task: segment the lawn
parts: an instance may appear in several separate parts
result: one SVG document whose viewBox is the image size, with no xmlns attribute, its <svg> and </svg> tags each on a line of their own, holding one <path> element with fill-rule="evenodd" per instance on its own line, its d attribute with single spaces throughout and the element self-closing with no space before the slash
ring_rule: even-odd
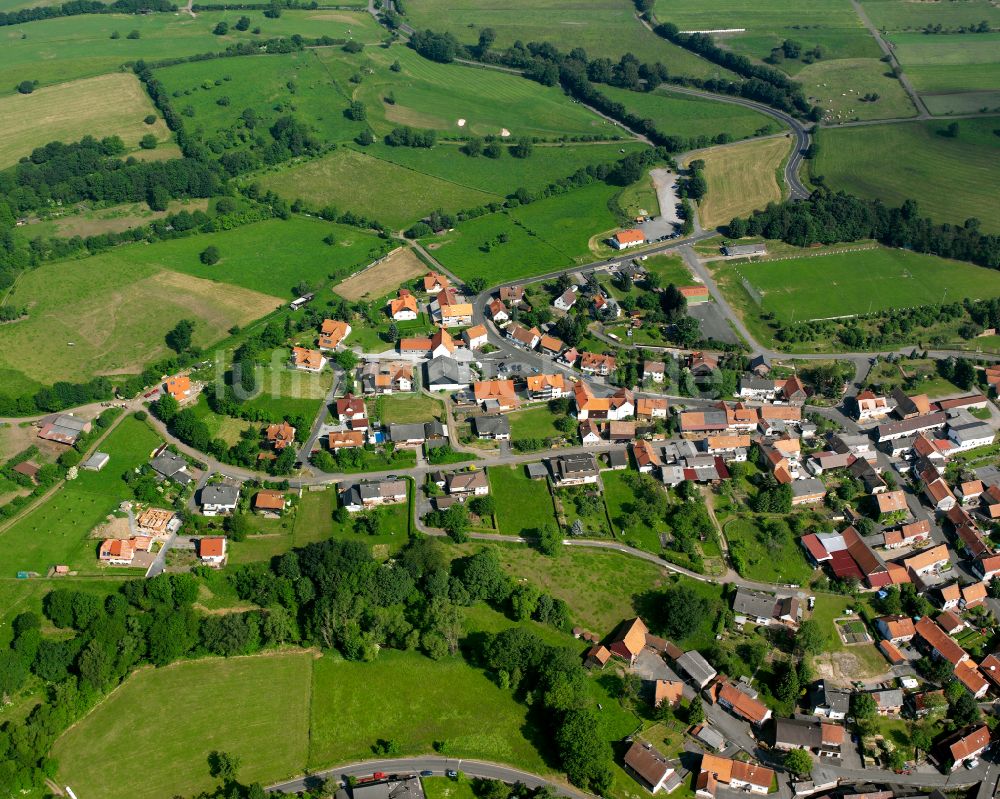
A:
<svg viewBox="0 0 1000 799">
<path fill-rule="evenodd" d="M 708 185 L 706 196 L 699 202 L 699 212 L 702 224 L 706 229 L 727 223 L 736 216 L 744 216 L 756 209 L 762 209 L 770 202 L 780 201 L 783 194 L 783 183 L 780 179 L 781 168 L 792 146 L 792 140 L 783 136 L 713 148 L 698 152 L 694 157 L 705 161 L 704 175 Z"/>
<path fill-rule="evenodd" d="M 626 526 L 625 522 L 634 505 L 635 495 L 629 483 L 640 475 L 636 472 L 629 470 L 624 472 L 608 471 L 601 474 L 604 487 L 604 496 L 614 532 L 622 536 L 624 541 L 629 545 L 656 554 L 663 552 L 663 548 L 660 543 L 660 534 L 668 532 L 667 524 L 663 523 L 660 530 L 654 530 L 643 524 Z"/>
<path fill-rule="evenodd" d="M 575 523 L 579 520 L 583 526 L 583 536 L 589 538 L 609 538 L 611 534 L 603 498 L 598 486 L 577 486 L 554 490 L 554 495 L 561 510 L 562 528 L 566 536 L 570 535 Z M 587 496 L 598 501 L 592 504 L 586 501 Z M 583 504 L 583 513 L 577 503 L 578 497 Z M 592 496 L 596 491 L 596 497 Z"/>
<path fill-rule="evenodd" d="M 449 756 L 474 758 L 507 763 L 544 775 L 553 772 L 537 752 L 541 734 L 527 718 L 527 708 L 473 667 L 456 657 L 436 662 L 414 652 L 383 650 L 375 661 L 368 663 L 349 662 L 328 654 L 316 662 L 313 669 L 312 718 L 308 765 L 315 769 L 372 757 L 372 748 L 380 738 L 396 742 L 401 756 L 431 753 L 434 741 L 446 741 Z M 483 724 L 483 713 L 488 709 L 489 723 Z"/>
<path fill-rule="evenodd" d="M 728 134 L 733 140 L 746 138 L 763 133 L 776 133 L 784 126 L 766 115 L 732 103 L 712 101 L 671 92 L 662 87 L 651 93 L 639 92 L 607 86 L 599 86 L 601 93 L 622 104 L 631 112 L 645 119 L 652 119 L 663 134 L 691 138 L 704 136 L 714 137 L 720 134 Z"/>
<path fill-rule="evenodd" d="M 1000 295 L 1000 273 L 964 262 L 949 261 L 930 255 L 879 247 L 873 250 L 765 261 L 741 265 L 738 270 L 763 296 L 763 309 L 786 321 L 795 321 L 863 314 L 895 308 L 899 309 L 941 302 L 946 290 L 949 301 Z"/>
<path fill-rule="evenodd" d="M 137 149 L 139 141 L 146 134 L 153 134 L 160 143 L 168 142 L 170 133 L 137 78 L 133 74 L 115 73 L 43 88 L 28 95 L 15 94 L 0 98 L 0 129 L 4 135 L 0 139 L 0 169 L 10 166 L 36 148 L 53 141 L 77 141 L 87 134 L 99 138 L 112 135 L 120 136 L 129 151 Z M 152 125 L 145 124 L 143 119 L 151 114 L 157 117 Z"/>
<path fill-rule="evenodd" d="M 332 537 L 336 539 L 359 542 L 372 547 L 373 556 L 382 561 L 389 555 L 397 552 L 408 543 L 410 508 L 409 502 L 381 507 L 378 512 L 381 521 L 378 535 L 373 535 L 355 530 L 355 524 L 361 515 L 353 512 L 345 523 L 341 524 L 333 519 L 332 526 Z M 327 491 L 335 498 L 335 492 Z"/>
<path fill-rule="evenodd" d="M 183 14 L 152 13 L 131 15 L 113 14 L 80 15 L 4 27 L 0 35 L 0 94 L 13 94 L 18 83 L 25 80 L 36 80 L 46 85 L 118 71 L 121 65 L 141 59 L 151 62 L 209 52 L 219 52 L 236 43 L 298 33 L 310 37 L 320 36 L 345 37 L 349 28 L 355 38 L 370 42 L 381 39 L 382 31 L 372 17 L 364 13 L 320 11 L 300 11 L 285 9 L 279 19 L 268 19 L 259 11 L 198 12 L 196 19 Z M 250 30 L 241 33 L 233 25 L 244 14 L 251 19 Z M 229 33 L 222 37 L 211 32 L 219 21 L 229 22 Z M 228 60 L 208 62 L 215 65 L 221 78 Z M 139 38 L 128 38 L 131 31 L 138 31 Z M 256 26 L 262 30 L 258 36 L 251 32 Z M 110 38 L 116 30 L 121 38 Z"/>
<path fill-rule="evenodd" d="M 55 743 L 52 756 L 58 759 L 60 784 L 71 784 L 79 796 L 100 796 L 104 799 L 159 799 L 166 796 L 189 795 L 212 788 L 216 783 L 210 776 L 206 757 L 214 750 L 227 751 L 242 760 L 237 775 L 242 782 L 268 782 L 302 773 L 308 758 L 313 655 L 305 652 L 277 655 L 182 662 L 158 669 L 147 668 L 135 674 Z M 145 758 L 141 770 L 107 769 L 105 753 L 129 749 L 139 740 L 156 742 L 157 757 Z M 170 712 L 164 712 L 164 700 L 169 703 Z M 370 664 L 356 664 L 366 670 Z"/>
<path fill-rule="evenodd" d="M 507 415 L 511 425 L 511 435 L 513 440 L 534 439 L 545 439 L 565 436 L 554 424 L 558 417 L 551 413 L 546 405 L 541 406 L 517 411 Z"/>
<path fill-rule="evenodd" d="M 814 571 L 806 563 L 804 554 L 798 542 L 783 520 L 777 517 L 748 517 L 730 520 L 724 527 L 724 533 L 729 543 L 733 561 L 742 576 L 754 580 L 771 583 L 807 585 Z M 781 529 L 780 542 L 774 547 L 768 547 L 760 540 L 763 534 L 761 524 L 777 524 Z"/>
<path fill-rule="evenodd" d="M 591 236 L 613 229 L 617 221 L 608 208 L 608 202 L 618 190 L 601 182 L 509 211 L 488 215 L 459 224 L 454 230 L 423 240 L 424 244 L 441 263 L 465 281 L 479 276 L 489 280 L 500 273 L 508 280 L 540 274 L 594 259 L 588 245 Z"/>
<path fill-rule="evenodd" d="M 647 258 L 641 265 L 646 272 L 658 274 L 660 281 L 660 285 L 664 287 L 672 283 L 678 286 L 691 286 L 698 285 L 689 266 L 684 261 L 682 257 L 675 255 L 655 255 Z"/>
<path fill-rule="evenodd" d="M 881 201 L 897 207 L 908 199 L 916 199 L 921 212 L 939 222 L 961 223 L 971 216 L 980 219 L 985 230 L 1000 233 L 1000 206 L 996 202 L 994 186 L 1000 178 L 1000 139 L 993 132 L 997 125 L 993 120 L 966 119 L 959 122 L 960 132 L 956 139 L 939 135 L 947 123 L 938 121 L 868 126 L 837 130 L 824 130 L 819 137 L 820 152 L 812 167 L 814 174 L 823 175 L 830 188 Z M 895 153 L 895 158 L 885 159 L 885 153 Z"/>
<path fill-rule="evenodd" d="M 714 76 L 732 78 L 732 74 L 656 36 L 636 19 L 633 6 L 617 0 L 512 0 L 502 5 L 486 5 L 476 0 L 416 0 L 406 6 L 409 22 L 417 29 L 430 28 L 436 31 L 451 31 L 462 43 L 473 44 L 477 41 L 480 28 L 493 28 L 497 35 L 495 49 L 508 46 L 519 40 L 526 43 L 548 41 L 567 53 L 575 47 L 582 47 L 589 57 L 607 57 L 617 60 L 628 51 L 643 61 L 662 62 L 671 74 L 706 78 Z M 695 23 L 695 27 L 701 29 L 701 23 Z"/>
<path fill-rule="evenodd" d="M 489 468 L 491 492 L 495 499 L 497 509 L 496 514 L 498 528 L 501 533 L 511 535 L 533 535 L 542 528 L 555 525 L 553 503 L 545 480 L 533 480 L 528 478 L 523 465 L 513 467 L 499 466 Z"/>
<path fill-rule="evenodd" d="M 329 538 L 335 527 L 332 516 L 337 504 L 337 492 L 333 487 L 322 491 L 311 491 L 305 490 L 294 511 L 287 511 L 281 520 L 266 520 L 255 516 L 251 523 L 257 529 L 262 530 L 261 534 L 251 534 L 243 542 L 231 542 L 230 562 L 237 564 L 259 561 L 267 561 L 274 556 L 311 543 Z M 235 605 L 239 603 L 231 589 L 222 601 Z M 216 607 L 211 604 L 205 604 L 210 608 Z"/>
<path fill-rule="evenodd" d="M 444 416 L 444 407 L 442 401 L 422 394 L 393 394 L 380 397 L 376 400 L 376 409 L 374 415 L 381 421 L 383 425 L 428 422 L 435 418 L 442 420 Z"/>
<path fill-rule="evenodd" d="M 160 440 L 147 424 L 129 417 L 122 420 L 100 446 L 100 450 L 110 455 L 110 463 L 100 472 L 80 471 L 76 480 L 67 483 L 50 499 L 21 518 L 0 534 L 0 563 L 4 564 L 5 576 L 11 576 L 19 570 L 35 571 L 43 574 L 54 564 L 68 564 L 72 569 L 88 574 L 116 573 L 117 569 L 100 567 L 97 560 L 98 540 L 89 538 L 89 534 L 123 500 L 132 496 L 122 478 L 122 474 L 146 462 Z"/>
</svg>

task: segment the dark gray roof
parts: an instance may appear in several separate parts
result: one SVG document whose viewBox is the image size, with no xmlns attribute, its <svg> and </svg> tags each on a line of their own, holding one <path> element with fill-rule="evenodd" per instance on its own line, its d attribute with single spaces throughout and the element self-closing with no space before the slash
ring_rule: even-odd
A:
<svg viewBox="0 0 1000 799">
<path fill-rule="evenodd" d="M 166 478 L 177 479 L 177 473 L 186 469 L 187 462 L 180 456 L 168 451 L 164 451 L 150 462 L 150 467 L 157 473 Z"/>
<path fill-rule="evenodd" d="M 700 685 L 704 684 L 715 677 L 717 673 L 713 667 L 709 664 L 701 654 L 693 650 L 684 652 L 676 661 L 677 665 L 690 677 Z"/>
<path fill-rule="evenodd" d="M 739 587 L 734 597 L 733 610 L 736 614 L 755 617 L 770 618 L 774 617 L 777 600 L 773 594 L 750 590 L 743 587 Z"/>
<path fill-rule="evenodd" d="M 616 450 L 608 451 L 608 461 L 610 466 L 628 466 L 628 456 L 625 450 Z"/>
<path fill-rule="evenodd" d="M 510 435 L 511 429 L 509 418 L 502 415 L 488 415 L 474 418 L 473 422 L 478 435 Z"/>
<path fill-rule="evenodd" d="M 827 707 L 832 711 L 845 714 L 849 712 L 850 698 L 850 693 L 842 689 L 827 686 L 824 681 L 820 680 L 815 685 L 810 694 L 810 700 L 813 707 Z"/>
<path fill-rule="evenodd" d="M 438 385 L 468 385 L 472 382 L 470 367 L 465 363 L 461 363 L 450 357 L 444 356 L 438 356 L 425 364 L 426 386 L 431 387 Z"/>
<path fill-rule="evenodd" d="M 725 744 L 725 739 L 718 731 L 713 728 L 708 726 L 707 723 L 703 723 L 697 729 L 694 736 L 714 749 L 720 750 L 724 748 Z"/>
<path fill-rule="evenodd" d="M 236 504 L 239 497 L 239 488 L 225 484 L 205 486 L 201 491 L 201 505 L 220 505 L 227 506 Z"/>
<path fill-rule="evenodd" d="M 411 423 L 409 424 L 390 424 L 389 429 L 389 437 L 391 441 L 396 442 L 414 441 L 416 440 L 423 441 L 426 437 L 425 423 Z"/>
<path fill-rule="evenodd" d="M 587 454 L 574 454 L 565 456 L 556 460 L 556 470 L 561 479 L 582 477 L 598 473 L 598 467 L 593 455 Z"/>
<path fill-rule="evenodd" d="M 549 471 L 545 464 L 540 462 L 535 462 L 526 464 L 527 473 L 530 478 L 544 478 L 548 476 Z"/>
<path fill-rule="evenodd" d="M 825 486 L 819 479 L 813 478 L 792 481 L 791 485 L 793 497 L 798 497 L 816 494 L 825 493 Z"/>
</svg>

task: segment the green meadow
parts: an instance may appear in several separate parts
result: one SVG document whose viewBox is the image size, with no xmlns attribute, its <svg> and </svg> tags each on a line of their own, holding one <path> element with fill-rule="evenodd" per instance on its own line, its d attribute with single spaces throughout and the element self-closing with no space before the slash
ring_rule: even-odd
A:
<svg viewBox="0 0 1000 799">
<path fill-rule="evenodd" d="M 891 205 L 899 205 L 907 199 L 917 199 L 921 212 L 940 222 L 962 223 L 971 216 L 980 219 L 984 228 L 994 232 L 1000 231 L 1000 208 L 996 201 L 995 185 L 1000 178 L 1000 138 L 994 132 L 998 122 L 986 119 L 968 119 L 958 121 L 960 132 L 956 139 L 940 135 L 949 122 L 935 121 L 824 130 L 819 138 L 821 152 L 811 167 L 814 173 L 825 177 L 828 186 L 864 197 L 880 199 Z M 905 154 L 905 158 L 886 158 L 886 153 Z"/>
<path fill-rule="evenodd" d="M 18 83 L 24 80 L 36 80 L 45 85 L 118 70 L 121 65 L 141 59 L 151 61 L 225 50 L 229 45 L 244 41 L 290 35 L 346 37 L 348 30 L 361 41 L 376 42 L 381 36 L 381 31 L 369 15 L 355 12 L 309 11 L 285 10 L 279 19 L 266 19 L 261 11 L 199 12 L 196 18 L 181 14 L 113 15 L 107 14 L 66 17 L 0 28 L 0 94 L 13 94 Z M 233 26 L 243 14 L 251 18 L 251 31 L 238 32 Z M 218 37 L 211 32 L 220 20 L 230 24 L 229 33 Z M 140 38 L 128 39 L 128 33 L 138 30 Z M 253 27 L 261 27 L 260 35 L 251 34 Z M 110 38 L 116 30 L 121 38 Z"/>
<path fill-rule="evenodd" d="M 869 17 L 878 28 L 890 31 L 918 31 L 929 25 L 941 25 L 945 28 L 953 29 L 961 26 L 975 26 L 985 19 L 993 29 L 1000 26 L 1000 10 L 992 0 L 962 0 L 962 2 L 925 2 L 915 3 L 910 0 L 863 0 L 863 5 Z"/>
<path fill-rule="evenodd" d="M 98 565 L 97 552 L 99 540 L 87 537 L 131 493 L 121 477 L 123 473 L 147 462 L 153 450 L 162 442 L 147 424 L 130 417 L 121 421 L 99 447 L 110 456 L 110 463 L 101 472 L 80 471 L 76 480 L 67 482 L 53 497 L 21 517 L 0 534 L 0 560 L 4 565 L 5 577 L 21 570 L 37 572 L 44 575 L 49 568 L 57 564 L 67 564 L 74 570 L 86 575 L 107 574 L 109 570 Z M 111 574 L 130 573 L 127 569 L 110 569 Z"/>
<path fill-rule="evenodd" d="M 947 300 L 1000 296 L 1000 274 L 995 270 L 909 251 L 878 247 L 871 250 L 758 262 L 739 266 L 739 272 L 763 294 L 763 310 L 776 314 L 783 321 L 827 318 L 924 305 L 942 301 L 947 290 Z"/>
<path fill-rule="evenodd" d="M 491 488 L 491 492 L 496 502 L 496 517 L 500 533 L 510 535 L 536 535 L 537 531 L 545 527 L 555 527 L 555 522 L 553 502 L 545 480 L 528 478 L 523 464 L 512 467 L 503 466 L 491 467 L 488 472 Z"/>
</svg>

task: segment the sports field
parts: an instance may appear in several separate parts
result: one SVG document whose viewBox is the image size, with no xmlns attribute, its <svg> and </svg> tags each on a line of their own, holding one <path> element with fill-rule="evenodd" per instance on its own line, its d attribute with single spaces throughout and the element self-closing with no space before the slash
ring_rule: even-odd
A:
<svg viewBox="0 0 1000 799">
<path fill-rule="evenodd" d="M 965 263 L 907 251 L 879 247 L 872 250 L 759 262 L 739 266 L 738 270 L 763 296 L 763 310 L 774 313 L 785 322 L 853 315 L 895 308 L 902 309 L 943 301 L 947 290 L 947 300 L 1000 296 L 1000 272 Z"/>
<path fill-rule="evenodd" d="M 891 205 L 899 205 L 907 199 L 916 199 L 921 212 L 940 222 L 960 223 L 971 217 L 980 218 L 985 229 L 995 232 L 1000 231 L 1000 206 L 996 201 L 995 187 L 1000 177 L 1000 138 L 993 132 L 998 126 L 996 120 L 968 119 L 959 121 L 959 138 L 948 138 L 939 134 L 947 125 L 946 121 L 919 122 L 823 131 L 820 137 L 820 153 L 813 166 L 815 174 L 824 175 L 830 188 L 844 190 L 862 197 L 879 198 Z M 908 157 L 887 158 L 886 153 L 904 154 Z"/>
<path fill-rule="evenodd" d="M 408 21 L 417 29 L 428 28 L 451 32 L 463 43 L 472 44 L 477 42 L 480 28 L 492 28 L 497 32 L 496 48 L 506 47 L 521 39 L 523 43 L 548 41 L 566 52 L 576 47 L 582 47 L 590 57 L 608 57 L 616 60 L 629 51 L 643 61 L 662 62 L 671 73 L 703 78 L 734 76 L 730 73 L 656 36 L 636 20 L 634 6 L 625 0 L 509 0 L 505 3 L 488 5 L 479 0 L 414 0 L 406 5 Z"/>
<path fill-rule="evenodd" d="M 14 94 L 16 85 L 25 80 L 36 80 L 45 85 L 116 71 L 121 65 L 141 58 L 150 61 L 225 50 L 230 44 L 253 39 L 300 34 L 311 37 L 326 34 L 336 38 L 351 36 L 367 42 L 376 42 L 383 35 L 376 22 L 366 13 L 339 11 L 301 11 L 284 9 L 279 19 L 268 19 L 259 11 L 198 12 L 196 19 L 182 14 L 157 13 L 133 15 L 96 14 L 60 18 L 0 28 L 0 94 Z M 251 30 L 238 32 L 233 26 L 243 14 L 251 18 Z M 229 23 L 229 32 L 223 36 L 213 35 L 212 30 L 220 20 Z M 131 31 L 139 31 L 139 39 L 127 38 Z M 261 30 L 258 37 L 251 32 L 256 26 Z M 110 38 L 116 30 L 120 38 Z"/>
<path fill-rule="evenodd" d="M 367 663 L 349 662 L 327 655 L 313 665 L 312 724 L 308 763 L 312 769 L 371 757 L 372 747 L 380 738 L 397 742 L 402 756 L 429 753 L 434 741 L 445 741 L 451 756 L 476 758 L 514 764 L 529 771 L 545 774 L 553 772 L 534 748 L 538 742 L 534 725 L 527 717 L 527 709 L 483 673 L 457 658 L 435 662 L 418 653 L 383 650 L 375 661 Z M 488 709 L 489 723 L 484 725 L 482 714 Z"/>
<path fill-rule="evenodd" d="M 148 425 L 130 417 L 122 420 L 101 445 L 101 451 L 108 453 L 111 459 L 107 467 L 100 472 L 80 471 L 77 479 L 67 483 L 51 498 L 21 518 L 0 534 L 0 563 L 4 564 L 4 572 L 11 576 L 21 570 L 34 571 L 44 575 L 49 568 L 57 564 L 67 564 L 75 571 L 88 575 L 108 573 L 108 569 L 99 566 L 97 559 L 98 541 L 87 536 L 121 501 L 131 496 L 131 491 L 121 478 L 122 474 L 148 461 L 150 454 L 162 442 Z M 128 569 L 113 569 L 112 573 L 129 573 Z"/>
<path fill-rule="evenodd" d="M 702 227 L 710 228 L 727 223 L 734 217 L 745 215 L 756 209 L 762 209 L 770 202 L 780 201 L 783 191 L 783 183 L 779 181 L 780 170 L 792 147 L 793 139 L 782 136 L 698 151 L 694 156 L 705 161 L 704 174 L 708 184 L 707 194 L 698 206 Z"/>
<path fill-rule="evenodd" d="M 602 184 L 593 184 L 584 188 L 536 202 L 510 211 L 484 216 L 460 224 L 453 230 L 421 241 L 437 259 L 465 281 L 481 275 L 488 280 L 500 275 L 509 280 L 544 273 L 594 258 L 588 247 L 588 238 L 614 228 L 616 220 L 608 208 L 608 202 L 618 189 Z"/>
<path fill-rule="evenodd" d="M 650 93 L 638 92 L 607 86 L 599 86 L 599 91 L 615 101 L 624 104 L 629 111 L 647 119 L 652 119 L 661 133 L 683 137 L 714 136 L 725 133 L 734 139 L 750 137 L 763 130 L 768 133 L 778 132 L 783 126 L 775 120 L 757 112 L 735 104 L 700 99 L 672 92 L 662 88 Z"/>
<path fill-rule="evenodd" d="M 129 150 L 135 150 L 142 136 L 151 133 L 161 142 L 168 141 L 170 133 L 137 79 L 132 74 L 116 73 L 42 88 L 28 95 L 14 94 L 0 99 L 0 169 L 12 165 L 35 148 L 53 141 L 74 142 L 88 134 L 98 138 L 113 135 L 119 136 Z M 149 114 L 157 115 L 156 123 L 148 125 L 142 121 Z"/>
<path fill-rule="evenodd" d="M 411 49 L 396 46 L 389 48 L 368 48 L 360 54 L 348 54 L 337 48 L 316 51 L 318 56 L 338 84 L 354 99 L 365 103 L 370 124 L 378 136 L 401 124 L 438 131 L 450 135 L 501 135 L 506 128 L 512 138 L 522 135 L 552 137 L 564 135 L 606 133 L 609 127 L 603 119 L 567 97 L 560 88 L 544 86 L 516 75 L 455 64 L 441 64 L 424 58 Z M 389 67 L 398 62 L 400 71 L 394 72 Z M 352 76 L 360 76 L 360 83 L 351 82 Z"/>
<path fill-rule="evenodd" d="M 78 796 L 99 796 L 105 799 L 158 799 L 178 795 L 193 795 L 217 784 L 209 774 L 207 756 L 214 750 L 229 752 L 242 760 L 237 776 L 241 782 L 268 782 L 302 773 L 307 763 L 312 662 L 311 653 L 293 653 L 182 662 L 158 669 L 146 668 L 134 675 L 56 742 L 52 755 L 58 759 L 60 783 L 72 785 Z M 151 746 L 148 756 L 132 758 L 133 768 L 108 768 L 108 752 L 134 752 L 137 746 Z"/>
</svg>

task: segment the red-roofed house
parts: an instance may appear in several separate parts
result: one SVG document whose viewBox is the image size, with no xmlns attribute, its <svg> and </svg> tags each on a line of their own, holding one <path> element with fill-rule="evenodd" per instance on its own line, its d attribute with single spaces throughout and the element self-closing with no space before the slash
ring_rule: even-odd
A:
<svg viewBox="0 0 1000 799">
<path fill-rule="evenodd" d="M 612 247 L 619 250 L 641 245 L 646 243 L 646 239 L 645 235 L 641 230 L 635 229 L 631 229 L 618 232 L 609 241 Z"/>
</svg>

